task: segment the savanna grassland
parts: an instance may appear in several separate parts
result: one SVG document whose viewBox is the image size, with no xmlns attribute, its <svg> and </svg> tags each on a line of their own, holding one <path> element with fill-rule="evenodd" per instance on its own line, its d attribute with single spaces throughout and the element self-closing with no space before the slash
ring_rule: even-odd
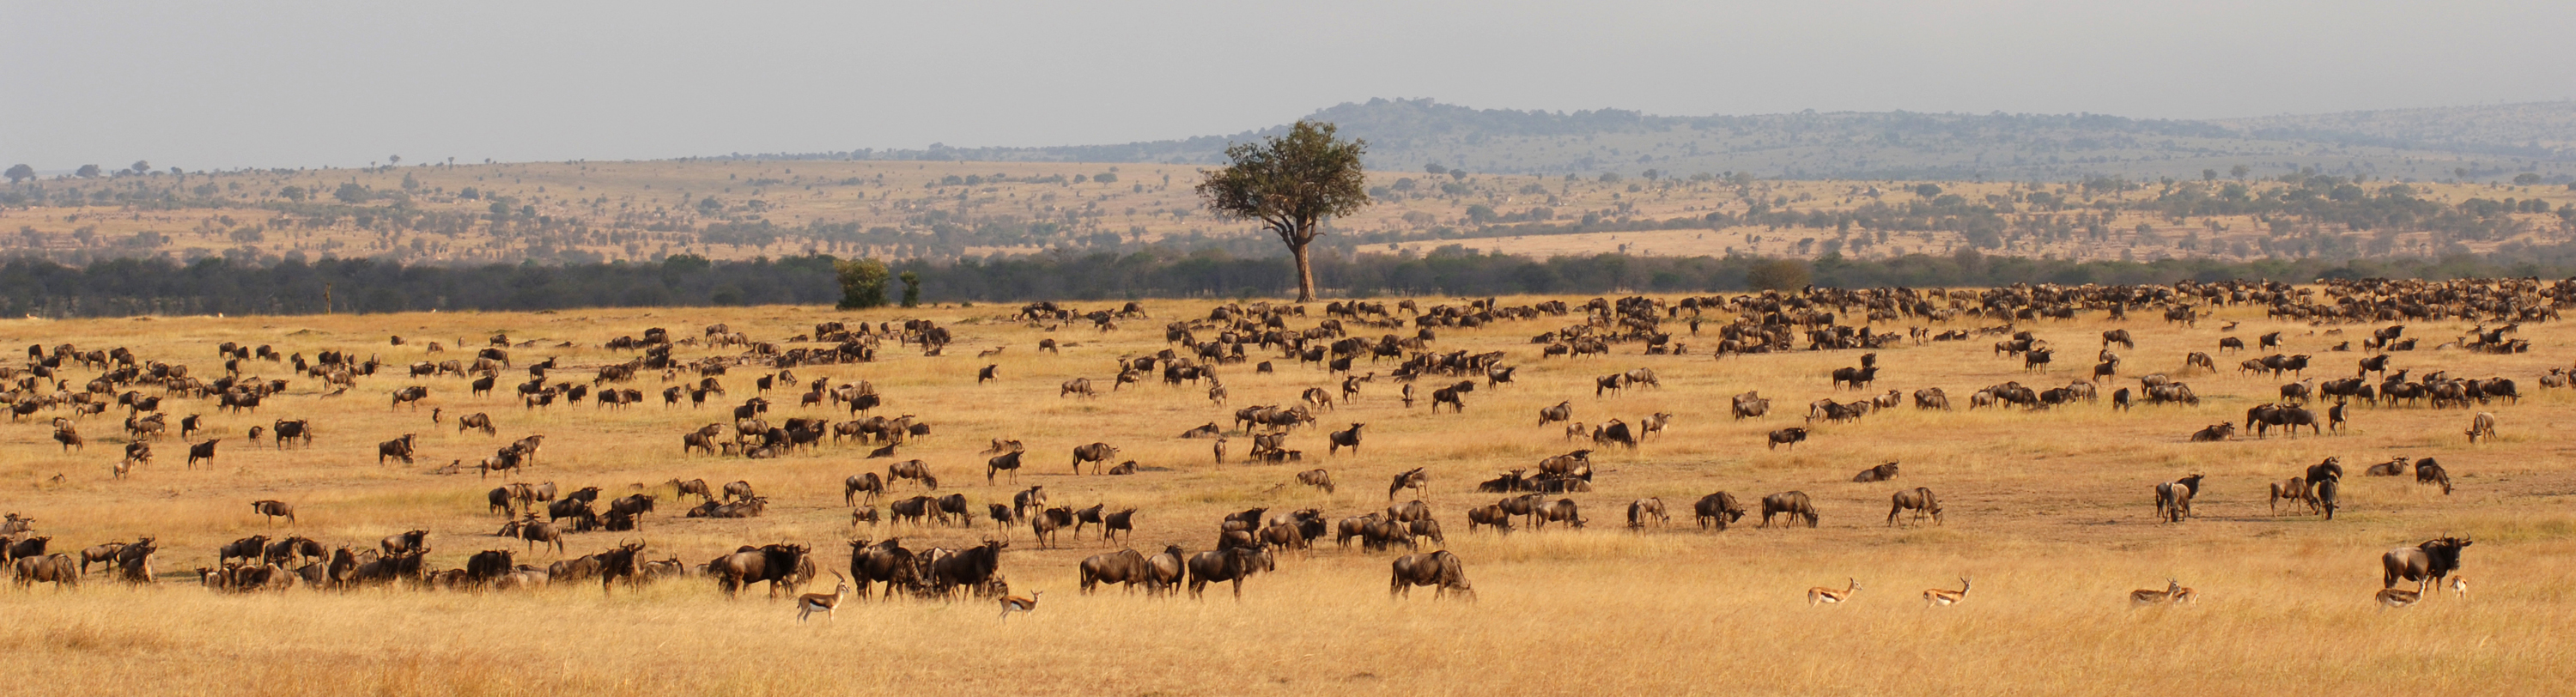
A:
<svg viewBox="0 0 2576 697">
<path fill-rule="evenodd" d="M 2346 433 L 2191 443 L 2187 434 L 2272 399 L 2281 378 L 2241 375 L 2225 353 L 2218 374 L 2183 370 L 2183 354 L 2280 330 L 2290 352 L 2317 356 L 2311 377 L 2348 377 L 2367 329 L 2266 320 L 2260 307 L 2223 308 L 2194 327 L 2100 315 L 2020 326 L 2061 347 L 2056 369 L 2034 376 L 1980 339 L 1885 348 L 1875 392 L 1944 387 L 1957 411 L 1889 410 L 1817 430 L 1794 449 L 1765 449 L 1763 433 L 1799 423 L 1807 401 L 1861 396 L 1832 386 L 1829 371 L 1859 363 L 1858 350 L 1709 357 L 1715 336 L 1677 336 L 1689 354 L 1542 358 L 1528 337 L 1582 321 L 1582 314 L 1439 330 L 1432 351 L 1505 352 L 1517 381 L 1467 394 L 1464 414 L 1444 412 L 1399 402 L 1389 363 L 1351 400 L 1289 436 L 1304 462 L 1247 465 L 1233 407 L 1294 403 L 1305 387 L 1337 388 L 1339 377 L 1283 359 L 1274 375 L 1223 365 L 1230 406 L 1212 404 L 1197 385 L 1108 388 L 1116 359 L 1165 349 L 1161 323 L 1208 316 L 1205 302 L 1147 301 L 1152 316 L 1111 331 L 1033 326 L 1002 305 L 843 312 L 811 307 L 0 322 L 0 344 L 112 348 L 218 375 L 220 342 L 379 356 L 389 367 L 339 396 L 281 363 L 243 361 L 242 373 L 291 382 L 256 413 L 220 413 L 209 400 L 171 400 L 165 412 L 204 415 L 223 442 L 214 466 L 189 469 L 176 436 L 158 442 L 159 459 L 116 480 L 119 413 L 80 420 L 87 447 L 65 453 L 50 437 L 52 410 L 0 429 L 0 509 L 30 516 L 60 551 L 147 535 L 160 539 L 156 582 L 0 590 L 0 668 L 43 693 L 310 694 L 1514 694 L 1518 693 L 2301 694 L 2340 691 L 2560 694 L 2575 628 L 2576 473 L 2567 466 L 2576 395 L 2536 379 L 2568 362 L 2576 331 L 2560 323 L 2522 325 L 2531 352 L 2495 356 L 2434 347 L 2471 329 L 2461 321 L 2410 323 L 2426 349 L 2393 354 L 2392 368 L 2515 378 L 2526 397 L 2492 404 L 2501 436 L 2471 446 L 2466 411 L 2354 406 Z M 586 402 L 529 410 L 507 396 L 471 397 L 462 378 L 404 378 L 400 365 L 454 357 L 506 333 L 518 364 L 557 357 L 561 382 L 634 357 L 601 344 L 659 326 L 685 338 L 718 321 L 759 341 L 785 342 L 826 321 L 937 320 L 957 337 L 942 357 L 886 344 L 874 363 L 794 367 L 798 380 L 871 381 L 887 399 L 880 415 L 916 414 L 934 433 L 900 448 L 980 508 L 1038 484 L 1060 505 L 1139 509 L 1133 542 L 1065 533 L 1063 549 L 1041 549 L 1025 529 L 852 525 L 841 479 L 886 465 L 849 443 L 767 461 L 682 454 L 681 433 L 730 414 L 660 402 L 661 374 L 638 375 L 647 404 L 605 409 Z M 356 547 L 413 527 L 433 530 L 431 567 L 454 568 L 476 550 L 507 549 L 540 566 L 563 557 L 498 536 L 483 493 L 507 479 L 665 496 L 639 532 L 571 535 L 574 556 L 640 537 L 647 557 L 699 563 L 743 544 L 799 542 L 819 551 L 821 569 L 847 568 L 847 540 L 901 536 L 914 549 L 1008 539 L 1001 568 L 1014 592 L 1046 591 L 1038 611 L 998 622 L 992 601 L 855 600 L 834 619 L 798 624 L 787 600 L 726 599 L 704 578 L 605 592 L 595 583 L 491 593 L 382 589 L 231 594 L 201 588 L 191 568 L 215 566 L 215 546 L 250 534 L 299 535 Z M 1209 549 L 1225 512 L 1317 508 L 1334 520 L 1384 508 L 1388 478 L 1414 467 L 1478 598 L 1388 597 L 1389 554 L 1333 547 L 1284 554 L 1234 600 L 1220 584 L 1200 600 L 1077 590 L 1076 564 L 1117 547 Z M 1600 446 L 1594 492 L 1573 494 L 1588 527 L 1468 533 L 1464 510 L 1495 501 L 1474 483 L 1582 447 L 1535 413 L 1564 400 L 1586 424 L 1670 412 L 1675 425 L 1633 450 Z M 2201 405 L 1968 410 L 1967 393 L 2008 379 L 2041 388 L 2082 378 L 2101 330 L 2129 327 L 2139 343 L 2107 390 L 2159 371 L 2193 384 Z M 2381 552 L 2445 534 L 2467 536 L 2468 600 L 2442 595 L 2398 611 L 2373 604 Z M 1804 490 L 1822 510 L 1820 527 L 1695 529 L 1689 502 L 1722 489 L 1752 504 L 1767 493 Z M 2350 470 L 2337 520 L 2268 513 L 2265 486 L 2332 455 Z M 764 517 L 684 520 L 665 481 L 749 481 L 771 500 Z M 533 470 L 489 479 L 431 472 L 534 433 L 548 438 Z M 2151 486 L 2197 472 L 2210 477 L 2187 523 L 2156 521 Z M 2439 458 L 2458 482 L 2456 493 L 2359 470 L 2395 456 Z M 1947 506 L 1943 524 L 1885 524 L 1892 491 L 1931 487 Z M 1142 465 L 1134 476 L 1073 475 L 1068 451 L 1098 440 Z M 1025 441 L 1029 467 L 987 485 L 979 452 L 995 437 Z M 320 433 L 310 448 L 248 442 L 247 427 L 310 418 Z M 2125 595 L 2173 579 L 2198 591 L 2197 604 L 2133 609 Z M 1650 367 L 1663 384 L 1595 397 L 1594 376 Z M 1626 530 L 1627 503 L 1660 496 L 1676 523 Z M 378 466 L 376 443 L 417 432 L 420 463 Z M 1769 417 L 1730 420 L 1726 398 L 1753 389 L 1776 400 Z M 778 388 L 769 417 L 844 417 Z M 1368 423 L 1361 453 L 1326 454 L 1324 430 Z M 1212 463 L 1209 441 L 1176 436 L 1211 421 L 1229 430 L 1234 455 Z M 730 370 L 724 406 L 754 396 L 755 361 Z M 296 503 L 299 522 L 268 524 L 247 504 L 261 498 Z M 1807 588 L 1863 586 L 1839 607 L 1808 607 Z M 1919 595 L 1974 579 L 1964 603 L 1933 609 Z M 1853 483 L 1855 471 L 1894 460 L 1903 471 L 1892 483 Z M 433 390 L 419 409 L 389 407 L 388 393 L 415 384 Z M 1294 471 L 1330 469 L 1336 494 L 1295 485 Z M 498 435 L 457 432 L 456 416 L 490 412 Z M 1097 398 L 1058 396 L 1058 383 L 1079 376 L 1104 388 Z M 676 357 L 741 356 L 741 349 L 688 345 Z M 95 371 L 66 374 L 76 391 Z"/>
<path fill-rule="evenodd" d="M 1266 251 L 1275 243 L 1249 223 L 1211 217 L 1191 188 L 1207 167 L 1184 164 L 726 159 L 674 161 L 589 161 L 131 174 L 94 179 L 47 177 L 0 191 L 0 252 L 78 262 L 115 257 L 372 258 L 412 263 L 633 262 L 683 254 L 726 260 L 813 254 L 934 259 L 1071 250 L 1120 250 L 1156 242 L 1183 249 L 1214 245 Z M 2405 201 L 2384 201 L 2390 180 L 2210 173 L 2206 180 L 2133 181 L 2108 177 L 2059 182 L 1778 179 L 1669 171 L 1654 176 L 1554 176 L 1381 169 L 1369 174 L 1373 206 L 1333 220 L 1326 240 L 1364 253 L 1424 253 L 1445 245 L 1537 257 L 1599 254 L 1886 258 L 1976 247 L 1990 253 L 2075 260 L 2426 256 L 2565 242 L 2576 228 L 2576 190 L 2554 184 L 2407 182 Z"/>
</svg>

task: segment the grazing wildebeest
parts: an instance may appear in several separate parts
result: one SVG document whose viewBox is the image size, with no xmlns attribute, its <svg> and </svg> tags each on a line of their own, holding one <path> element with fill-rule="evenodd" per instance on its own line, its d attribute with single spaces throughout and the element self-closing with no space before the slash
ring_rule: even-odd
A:
<svg viewBox="0 0 2576 697">
<path fill-rule="evenodd" d="M 1733 418 L 1737 420 L 1754 417 L 1759 417 L 1766 414 L 1770 401 L 1759 396 L 1758 391 L 1740 394 L 1733 397 L 1731 409 Z"/>
<path fill-rule="evenodd" d="M 1642 529 L 1650 518 L 1660 525 L 1668 525 L 1670 518 L 1660 497 L 1650 497 L 1632 502 L 1628 510 L 1628 526 L 1633 529 Z"/>
<path fill-rule="evenodd" d="M 2473 544 L 2470 539 L 2445 536 L 2410 547 L 2400 547 L 2383 554 L 2383 588 L 2392 587 L 2400 579 L 2418 582 L 2420 591 L 2460 568 L 2460 557 L 2464 548 Z"/>
<path fill-rule="evenodd" d="M 2331 521 L 2339 507 L 2339 478 L 2329 478 L 2313 482 L 2314 489 L 2315 506 L 2323 512 L 2325 519 Z"/>
<path fill-rule="evenodd" d="M 887 506 L 894 522 L 900 523 L 909 520 L 916 525 L 926 524 L 928 518 L 936 508 L 936 499 L 928 496 L 918 496 L 892 502 Z"/>
<path fill-rule="evenodd" d="M 1086 462 L 1092 463 L 1096 472 L 1105 465 L 1106 460 L 1116 456 L 1120 450 L 1105 443 L 1096 442 L 1091 444 L 1075 447 L 1072 452 L 1072 468 L 1075 475 L 1081 475 L 1081 465 Z"/>
<path fill-rule="evenodd" d="M 889 489 L 894 481 L 905 479 L 917 480 L 929 489 L 934 490 L 939 488 L 938 480 L 930 472 L 926 463 L 918 459 L 889 463 L 885 483 Z"/>
<path fill-rule="evenodd" d="M 488 436 L 497 436 L 497 430 L 494 426 L 490 417 L 485 413 L 478 412 L 459 419 L 458 425 L 460 435 L 470 430 L 481 430 Z"/>
<path fill-rule="evenodd" d="M 2125 350 L 2134 350 L 2135 345 L 2128 330 L 2124 329 L 2115 329 L 2102 332 L 2102 346 L 2106 348 L 2110 345 L 2116 343 L 2122 345 Z"/>
<path fill-rule="evenodd" d="M 2177 480 L 2156 485 L 2156 503 L 2158 516 L 2168 522 L 2180 522 L 2191 515 L 2191 504 L 2204 477 L 2200 474 L 2193 474 Z"/>
<path fill-rule="evenodd" d="M 1061 384 L 1059 396 L 1080 395 L 1087 397 L 1097 397 L 1096 392 L 1087 378 L 1076 377 L 1068 380 Z"/>
<path fill-rule="evenodd" d="M 1305 485 L 1322 489 L 1328 494 L 1334 493 L 1335 488 L 1333 480 L 1328 470 L 1317 468 L 1298 473 L 1297 478 L 1298 482 Z"/>
<path fill-rule="evenodd" d="M 963 494 L 951 494 L 935 499 L 936 509 L 934 513 L 943 525 L 954 519 L 963 527 L 971 527 L 972 519 L 967 501 Z"/>
<path fill-rule="evenodd" d="M 561 554 L 564 550 L 562 539 L 563 530 L 550 521 L 539 521 L 532 512 L 515 523 L 516 536 L 525 541 L 531 552 L 535 544 L 545 543 L 552 544 L 557 554 Z"/>
<path fill-rule="evenodd" d="M 1769 432 L 1768 437 L 1768 449 L 1775 449 L 1784 444 L 1790 445 L 1793 451 L 1796 443 L 1804 441 L 1809 433 L 1808 429 L 1801 427 L 1789 427 Z"/>
<path fill-rule="evenodd" d="M 2470 443 L 2475 444 L 2482 435 L 2492 441 L 2496 435 L 2496 425 L 2495 416 L 2490 412 L 2478 412 L 2473 418 L 2472 424 L 2466 432 Z"/>
<path fill-rule="evenodd" d="M 714 498 L 712 488 L 702 479 L 693 479 L 685 482 L 675 479 L 667 484 L 675 487 L 675 497 L 684 497 L 690 495 L 696 495 L 711 502 Z"/>
<path fill-rule="evenodd" d="M 1468 514 L 1471 533 L 1481 526 L 1490 526 L 1507 535 L 1512 529 L 1510 520 L 1511 514 L 1498 505 L 1488 505 L 1469 509 Z"/>
<path fill-rule="evenodd" d="M 1892 507 L 1887 519 L 1887 524 L 1892 527 L 1900 512 L 1908 510 L 1914 511 L 1913 518 L 1918 521 L 1928 515 L 1936 525 L 1943 523 L 1943 508 L 1935 495 L 1929 488 L 1917 487 L 1910 490 L 1896 492 L 1892 497 Z"/>
<path fill-rule="evenodd" d="M 1393 560 L 1389 595 L 1409 597 L 1409 589 L 1413 586 L 1435 586 L 1435 600 L 1454 590 L 1472 600 L 1475 596 L 1471 585 L 1464 576 L 1462 563 L 1452 552 L 1443 550 L 1431 553 L 1406 555 Z"/>
<path fill-rule="evenodd" d="M 866 495 L 865 503 L 873 505 L 885 491 L 885 482 L 873 471 L 845 477 L 845 506 L 858 505 L 857 496 L 863 491 Z"/>
<path fill-rule="evenodd" d="M 1704 529 L 1713 525 L 1722 532 L 1733 522 L 1742 518 L 1748 512 L 1730 493 L 1721 491 L 1704 496 L 1693 505 L 1697 524 Z"/>
<path fill-rule="evenodd" d="M 1816 527 L 1818 523 L 1818 515 L 1808 496 L 1800 491 L 1790 491 L 1769 495 L 1762 499 L 1762 511 L 1763 521 L 1759 527 L 1771 527 L 1773 516 L 1785 514 L 1793 521 L 1803 517 L 1808 527 Z"/>
<path fill-rule="evenodd" d="M 1888 462 L 1862 471 L 1853 477 L 1852 482 L 1872 482 L 1887 481 L 1896 478 L 1899 472 L 1899 464 L 1895 462 Z"/>
<path fill-rule="evenodd" d="M 2416 479 L 2419 484 L 2438 484 L 2446 496 L 2452 493 L 2453 487 L 2445 469 L 2432 458 L 2423 458 L 2414 464 Z"/>
<path fill-rule="evenodd" d="M 1571 403 L 1567 401 L 1554 406 L 1541 408 L 1539 412 L 1539 420 L 1538 425 L 1543 426 L 1549 423 L 1571 421 Z"/>
<path fill-rule="evenodd" d="M 294 507 L 290 504 L 281 501 L 271 500 L 263 500 L 250 503 L 255 511 L 263 515 L 269 524 L 273 524 L 274 518 L 282 516 L 288 518 L 291 524 L 296 522 Z"/>
<path fill-rule="evenodd" d="M 2316 512 L 2315 500 L 2308 480 L 2302 477 L 2292 477 L 2286 480 L 2270 484 L 2267 504 L 2272 515 L 2279 515 L 2278 503 L 2283 500 L 2306 504 L 2311 508 L 2311 512 Z"/>
<path fill-rule="evenodd" d="M 1947 410 L 1951 408 L 1943 389 L 1936 387 L 1918 389 L 1913 395 L 1914 404 L 1919 409 L 1932 409 Z"/>
<path fill-rule="evenodd" d="M 1197 553 L 1188 560 L 1189 590 L 1193 598 L 1200 597 L 1205 586 L 1212 582 L 1231 582 L 1234 596 L 1239 600 L 1242 581 L 1255 573 L 1275 569 L 1274 561 L 1268 549 L 1256 546 Z"/>
<path fill-rule="evenodd" d="M 1427 485 L 1427 474 L 1424 468 L 1418 467 L 1393 477 L 1388 494 L 1388 500 L 1392 501 L 1397 491 L 1409 488 L 1415 489 L 1418 495 Z"/>
</svg>

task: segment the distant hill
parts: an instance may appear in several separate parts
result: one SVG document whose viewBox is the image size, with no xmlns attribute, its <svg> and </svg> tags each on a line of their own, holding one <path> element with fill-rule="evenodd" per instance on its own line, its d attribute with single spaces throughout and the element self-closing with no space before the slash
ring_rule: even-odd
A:
<svg viewBox="0 0 2576 697">
<path fill-rule="evenodd" d="M 2528 172 L 2551 182 L 2576 181 L 2576 102 L 2354 112 L 2215 120 L 2138 119 L 2088 114 L 2063 115 L 1854 112 L 1678 117 L 1615 109 L 1568 112 L 1480 109 L 1421 99 L 1376 99 L 1324 108 L 1306 118 L 1338 123 L 1345 135 L 1368 139 L 1372 169 L 1421 169 L 1434 164 L 1480 172 L 1542 175 L 1663 172 L 1679 175 L 1738 172 L 1793 179 L 1896 179 L 2062 181 L 2112 176 L 2138 180 L 2199 178 L 2208 170 L 2228 175 L 2239 165 L 2260 176 L 2311 167 L 2322 173 L 2416 180 L 2505 179 Z M 1092 162 L 1216 163 L 1225 145 L 1284 132 L 1283 125 L 1236 134 L 1120 144 L 1023 148 L 933 148 L 758 156 L 770 158 Z"/>
</svg>

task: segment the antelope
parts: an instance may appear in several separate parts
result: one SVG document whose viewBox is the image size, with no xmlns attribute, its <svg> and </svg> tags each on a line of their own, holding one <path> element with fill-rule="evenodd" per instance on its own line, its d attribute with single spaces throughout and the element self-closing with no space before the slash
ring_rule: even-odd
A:
<svg viewBox="0 0 2576 697">
<path fill-rule="evenodd" d="M 1823 587 L 1813 587 L 1806 593 L 1811 607 L 1823 604 L 1840 604 L 1850 597 L 1854 592 L 1861 589 L 1855 578 L 1850 580 L 1848 587 L 1840 590 Z"/>
<path fill-rule="evenodd" d="M 2134 606 L 2143 606 L 2171 602 L 2182 602 L 2187 596 L 2188 590 L 2179 585 L 2177 580 L 2169 578 L 2169 585 L 2167 589 L 2160 591 L 2143 589 L 2131 591 L 2130 598 Z"/>
<path fill-rule="evenodd" d="M 1970 589 L 1970 579 L 1962 576 L 1962 588 L 1956 591 L 1936 588 L 1923 591 L 1923 597 L 1929 606 L 1949 606 L 1961 601 Z"/>
<path fill-rule="evenodd" d="M 2409 606 L 2420 600 L 2421 592 L 2391 588 L 2387 588 L 2377 592 L 2376 599 L 2384 608 L 2401 608 Z"/>
<path fill-rule="evenodd" d="M 835 591 L 829 594 L 809 593 L 800 595 L 797 604 L 799 608 L 799 622 L 806 621 L 812 612 L 819 611 L 825 612 L 828 619 L 835 619 L 837 607 L 852 589 L 847 577 L 835 570 L 834 575 L 840 579 Z"/>
<path fill-rule="evenodd" d="M 2460 576 L 2454 575 L 2451 579 L 2449 587 L 2461 601 L 2465 602 L 2468 598 L 2468 584 L 2466 583 L 2465 576 Z"/>
<path fill-rule="evenodd" d="M 1009 595 L 1000 600 L 1001 612 L 1000 619 L 1006 621 L 1009 615 L 1014 612 L 1027 613 L 1033 612 L 1043 591 L 1034 591 L 1030 596 Z"/>
</svg>

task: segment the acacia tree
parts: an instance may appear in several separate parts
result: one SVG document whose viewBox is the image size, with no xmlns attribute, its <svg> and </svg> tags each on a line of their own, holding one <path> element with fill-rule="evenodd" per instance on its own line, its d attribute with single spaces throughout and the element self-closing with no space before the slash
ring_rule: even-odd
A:
<svg viewBox="0 0 2576 697">
<path fill-rule="evenodd" d="M 1361 160 L 1366 144 L 1364 140 L 1338 141 L 1335 124 L 1300 121 L 1284 136 L 1269 138 L 1261 143 L 1240 143 L 1227 148 L 1228 167 L 1207 173 L 1195 189 L 1212 212 L 1225 217 L 1256 221 L 1279 237 L 1293 255 L 1299 279 L 1299 302 L 1314 301 L 1314 278 L 1308 252 L 1309 245 L 1321 232 L 1319 225 L 1325 217 L 1351 214 L 1370 203 Z"/>
</svg>

